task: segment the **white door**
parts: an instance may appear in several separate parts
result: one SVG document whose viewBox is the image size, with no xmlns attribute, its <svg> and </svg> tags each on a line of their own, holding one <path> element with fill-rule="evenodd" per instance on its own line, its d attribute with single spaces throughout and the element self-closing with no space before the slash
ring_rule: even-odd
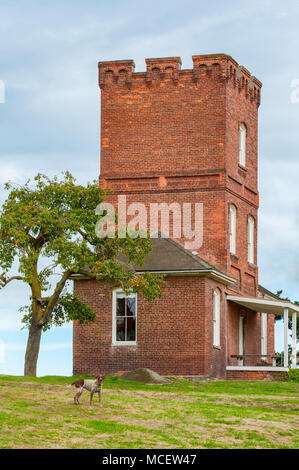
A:
<svg viewBox="0 0 299 470">
<path fill-rule="evenodd" d="M 262 313 L 261 316 L 261 354 L 264 356 L 268 355 L 267 354 L 267 315 L 266 313 Z M 266 357 L 262 357 L 263 361 L 264 360 L 268 359 Z"/>
<path fill-rule="evenodd" d="M 239 354 L 242 355 L 244 354 L 244 318 L 242 315 L 239 319 Z M 239 359 L 238 365 L 241 366 L 245 365 L 244 364 L 244 360 L 243 359 Z"/>
</svg>

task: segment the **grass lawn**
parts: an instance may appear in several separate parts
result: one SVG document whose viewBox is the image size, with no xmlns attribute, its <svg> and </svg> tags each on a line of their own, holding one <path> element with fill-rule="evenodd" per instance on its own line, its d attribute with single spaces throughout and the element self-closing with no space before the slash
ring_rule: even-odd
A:
<svg viewBox="0 0 299 470">
<path fill-rule="evenodd" d="M 93 407 L 89 407 L 89 393 L 83 392 L 80 407 L 73 404 L 74 389 L 66 386 L 76 379 L 72 377 L 52 377 L 32 378 L 0 375 L 0 448 L 103 448 L 107 449 L 146 448 L 179 448 L 183 449 L 200 448 L 299 448 L 299 383 L 266 381 L 262 382 L 226 382 L 222 381 L 195 383 L 176 380 L 171 385 L 151 386 L 130 382 L 121 382 L 115 377 L 107 377 L 104 382 L 103 395 L 103 409 L 99 408 L 97 395 L 95 395 Z"/>
</svg>

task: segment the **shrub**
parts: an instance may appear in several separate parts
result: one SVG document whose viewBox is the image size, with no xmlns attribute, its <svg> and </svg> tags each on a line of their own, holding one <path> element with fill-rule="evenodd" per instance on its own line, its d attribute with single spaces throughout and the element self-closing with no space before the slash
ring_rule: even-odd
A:
<svg viewBox="0 0 299 470">
<path fill-rule="evenodd" d="M 295 382 L 299 382 L 299 369 L 290 369 L 288 372 L 288 379 Z"/>
</svg>

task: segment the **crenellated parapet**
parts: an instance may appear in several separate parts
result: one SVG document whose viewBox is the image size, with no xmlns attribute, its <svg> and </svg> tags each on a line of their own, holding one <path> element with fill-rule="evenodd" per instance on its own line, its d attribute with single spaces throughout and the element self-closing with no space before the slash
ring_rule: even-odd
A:
<svg viewBox="0 0 299 470">
<path fill-rule="evenodd" d="M 99 75 L 99 86 L 102 87 L 106 85 L 113 84 L 131 84 L 133 75 L 135 68 L 135 64 L 133 60 L 117 60 L 115 61 L 104 61 L 98 63 Z"/>
<path fill-rule="evenodd" d="M 102 89 L 113 85 L 131 88 L 135 83 L 139 85 L 143 83 L 149 87 L 153 86 L 158 86 L 166 81 L 170 82 L 174 85 L 178 85 L 184 81 L 189 80 L 195 84 L 200 84 L 201 80 L 212 79 L 217 80 L 232 86 L 238 93 L 242 93 L 244 97 L 252 102 L 256 102 L 258 107 L 260 103 L 260 94 L 262 83 L 243 66 L 238 64 L 232 57 L 226 54 L 210 54 L 206 55 L 196 55 L 192 56 L 193 64 L 193 69 L 181 69 L 181 57 L 151 58 L 145 59 L 146 65 L 146 72 L 135 72 L 135 65 L 133 60 L 122 60 L 99 62 L 99 85 Z"/>
<path fill-rule="evenodd" d="M 154 81 L 161 81 L 167 77 L 171 79 L 175 83 L 177 83 L 179 79 L 179 71 L 181 70 L 181 66 L 182 62 L 180 57 L 169 57 L 167 58 L 149 58 L 145 59 L 146 65 L 146 80 L 147 84 L 151 84 Z"/>
<path fill-rule="evenodd" d="M 219 78 L 229 83 L 240 93 L 244 93 L 245 97 L 251 101 L 255 101 L 259 107 L 261 97 L 260 95 L 262 84 L 255 76 L 251 75 L 249 71 L 243 66 L 238 64 L 232 57 L 226 54 L 212 54 L 208 55 L 192 55 L 194 76 L 194 81 L 199 80 L 202 75 L 218 75 Z"/>
</svg>

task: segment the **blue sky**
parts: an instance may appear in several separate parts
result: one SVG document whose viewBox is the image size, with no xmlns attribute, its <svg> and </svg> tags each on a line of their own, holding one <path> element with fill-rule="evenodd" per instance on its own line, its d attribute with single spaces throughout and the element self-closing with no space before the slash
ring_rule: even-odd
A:
<svg viewBox="0 0 299 470">
<path fill-rule="evenodd" d="M 259 129 L 259 179 L 260 201 L 259 224 L 259 267 L 260 283 L 274 291 L 281 289 L 292 299 L 299 299 L 299 239 L 298 234 L 299 206 L 299 104 L 291 101 L 291 82 L 299 78 L 299 65 L 298 61 L 299 39 L 298 31 L 299 1 L 222 1 L 177 0 L 151 1 L 133 0 L 108 2 L 87 0 L 81 1 L 46 0 L 9 2 L 0 0 L 0 78 L 6 85 L 6 101 L 0 105 L 0 201 L 6 196 L 2 184 L 9 179 L 20 183 L 39 171 L 52 175 L 68 169 L 82 184 L 99 176 L 99 161 L 100 94 L 97 84 L 97 64 L 98 60 L 134 59 L 137 72 L 145 69 L 144 57 L 182 56 L 183 68 L 192 68 L 192 54 L 224 52 L 231 55 L 263 82 Z M 0 373 L 22 374 L 27 332 L 20 330 L 19 307 L 26 304 L 29 292 L 26 286 L 17 283 L 0 292 Z M 43 337 L 37 374 L 72 374 L 71 348 L 72 330 L 69 326 L 47 332 Z M 283 349 L 280 340 L 277 348 Z"/>
</svg>

